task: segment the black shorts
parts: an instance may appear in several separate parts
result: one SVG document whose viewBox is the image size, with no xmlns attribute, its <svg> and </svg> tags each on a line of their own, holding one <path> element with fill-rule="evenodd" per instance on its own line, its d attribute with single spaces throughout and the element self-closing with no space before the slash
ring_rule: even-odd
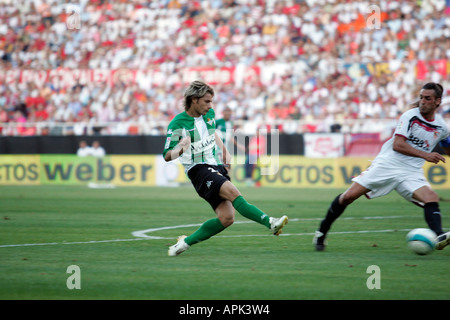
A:
<svg viewBox="0 0 450 320">
<path fill-rule="evenodd" d="M 188 176 L 192 183 L 199 196 L 205 199 L 211 206 L 215 210 L 224 199 L 219 196 L 220 188 L 225 181 L 230 181 L 230 178 L 224 166 L 222 165 L 217 166 L 205 164 L 196 165 L 188 171 Z"/>
</svg>

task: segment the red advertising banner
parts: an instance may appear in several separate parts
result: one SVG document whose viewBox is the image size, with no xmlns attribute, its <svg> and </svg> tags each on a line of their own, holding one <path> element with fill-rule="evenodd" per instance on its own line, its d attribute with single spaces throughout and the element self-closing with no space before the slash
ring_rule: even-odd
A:
<svg viewBox="0 0 450 320">
<path fill-rule="evenodd" d="M 124 83 L 128 85 L 137 85 L 142 88 L 160 87 L 168 85 L 184 85 L 200 78 L 213 85 L 222 84 L 235 84 L 240 85 L 248 83 L 264 82 L 261 76 L 264 72 L 265 78 L 272 79 L 274 74 L 283 75 L 286 68 L 278 68 L 274 69 L 270 67 L 248 66 L 239 65 L 232 67 L 191 67 L 183 68 L 172 74 L 155 68 L 141 69 L 130 69 L 126 68 L 116 69 L 76 69 L 60 68 L 48 70 L 20 69 L 0 70 L 0 84 L 13 85 L 13 84 L 34 82 L 39 88 L 49 84 L 57 88 L 67 88 L 79 84 L 84 85 L 89 83 L 113 86 L 118 83 Z M 437 72 L 445 78 L 450 70 L 450 62 L 444 59 L 427 61 L 419 60 L 416 64 L 416 79 L 423 80 L 430 78 L 431 72 Z M 344 65 L 350 78 L 358 74 L 362 71 L 366 74 L 377 77 L 383 74 L 393 74 L 388 62 L 378 62 L 376 63 L 353 63 Z"/>
<path fill-rule="evenodd" d="M 13 69 L 0 71 L 0 84 L 12 85 L 19 83 L 35 83 L 39 88 L 49 84 L 57 88 L 64 88 L 71 87 L 78 84 L 84 85 L 89 83 L 98 84 L 106 84 L 110 86 L 119 83 L 123 83 L 131 85 L 136 84 L 142 88 L 157 87 L 168 85 L 183 85 L 191 82 L 197 79 L 201 79 L 213 85 L 220 84 L 229 84 L 239 82 L 246 82 L 254 80 L 259 80 L 260 68 L 255 66 L 241 68 L 237 67 L 224 67 L 220 68 L 212 67 L 199 67 L 185 68 L 174 74 L 169 74 L 158 69 L 146 69 L 140 70 L 123 68 L 111 70 L 103 69 L 72 69 L 60 68 L 48 70 L 18 69 Z"/>
</svg>

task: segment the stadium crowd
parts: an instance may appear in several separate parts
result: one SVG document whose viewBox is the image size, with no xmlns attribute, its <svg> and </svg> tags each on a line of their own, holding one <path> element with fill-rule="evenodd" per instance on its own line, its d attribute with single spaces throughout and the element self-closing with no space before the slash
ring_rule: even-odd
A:
<svg viewBox="0 0 450 320">
<path fill-rule="evenodd" d="M 210 67 L 217 68 L 255 68 L 257 74 L 223 83 L 217 78 L 215 106 L 218 119 L 226 105 L 233 110 L 233 120 L 237 123 L 275 123 L 285 132 L 329 132 L 333 124 L 341 125 L 345 132 L 386 131 L 380 119 L 394 120 L 415 99 L 422 84 L 429 81 L 439 82 L 450 91 L 450 77 L 447 72 L 447 61 L 450 57 L 450 0 L 397 1 L 379 0 L 374 7 L 366 1 L 329 0 L 208 0 L 157 0 L 153 1 L 135 0 L 81 0 L 77 2 L 57 0 L 1 0 L 0 5 L 0 121 L 3 125 L 3 134 L 33 135 L 38 134 L 163 134 L 166 123 L 182 110 L 184 82 L 175 77 L 188 68 Z M 165 82 L 150 86 L 124 80 L 111 83 L 89 82 L 68 86 L 58 86 L 51 82 L 9 80 L 5 75 L 10 70 L 37 70 L 73 69 L 130 70 L 159 70 Z M 446 114 L 450 111 L 446 94 L 441 112 Z M 7 122 L 21 125 L 8 127 Z M 362 122 L 348 121 L 361 118 Z"/>
</svg>

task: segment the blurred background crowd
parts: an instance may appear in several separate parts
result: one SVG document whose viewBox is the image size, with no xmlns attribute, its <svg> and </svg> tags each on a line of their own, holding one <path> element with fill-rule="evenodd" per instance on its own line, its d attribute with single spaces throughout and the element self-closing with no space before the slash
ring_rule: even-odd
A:
<svg viewBox="0 0 450 320">
<path fill-rule="evenodd" d="M 450 58 L 450 0 L 379 0 L 373 4 L 369 1 L 325 0 L 193 0 L 92 0 L 0 0 L 0 120 L 2 135 L 115 134 L 164 134 L 168 122 L 181 111 L 184 89 L 189 81 L 201 78 L 213 84 L 216 91 L 215 108 L 218 119 L 226 107 L 231 108 L 233 122 L 250 130 L 267 123 L 286 133 L 321 132 L 390 132 L 397 116 L 416 100 L 421 86 L 430 81 L 442 83 L 445 89 L 441 112 L 446 118 L 450 116 L 449 100 L 450 78 L 447 65 Z M 52 74 L 56 69 L 60 79 L 69 74 L 75 82 L 56 81 Z M 98 70 L 114 77 L 97 78 Z M 92 72 L 83 77 L 85 69 Z"/>
</svg>

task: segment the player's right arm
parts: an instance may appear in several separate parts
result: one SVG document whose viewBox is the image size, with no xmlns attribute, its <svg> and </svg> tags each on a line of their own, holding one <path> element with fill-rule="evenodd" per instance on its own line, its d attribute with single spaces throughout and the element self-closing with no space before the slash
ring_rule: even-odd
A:
<svg viewBox="0 0 450 320">
<path fill-rule="evenodd" d="M 163 156 L 166 162 L 171 161 L 176 159 L 184 153 L 190 145 L 191 141 L 190 135 L 183 135 L 183 128 L 177 126 L 176 123 L 170 123 L 168 129 L 167 135 L 166 136 L 166 140 L 163 153 Z"/>
<path fill-rule="evenodd" d="M 176 159 L 184 153 L 190 145 L 191 141 L 190 137 L 189 136 L 179 140 L 179 142 L 174 148 L 169 150 L 165 153 L 164 158 L 166 162 L 171 161 Z"/>
<path fill-rule="evenodd" d="M 422 158 L 429 162 L 435 163 L 436 165 L 439 161 L 446 162 L 445 158 L 437 152 L 433 152 L 429 153 L 424 151 L 418 150 L 409 145 L 405 136 L 401 135 L 395 135 L 393 146 L 394 151 L 410 156 Z"/>
<path fill-rule="evenodd" d="M 421 150 L 417 149 L 412 146 L 407 142 L 407 138 L 410 134 L 410 128 L 409 124 L 413 116 L 415 116 L 416 111 L 409 110 L 403 114 L 400 118 L 396 128 L 394 134 L 393 150 L 408 156 L 421 158 L 428 162 L 437 164 L 441 161 L 445 163 L 445 159 L 442 155 L 437 152 L 428 152 Z"/>
</svg>

